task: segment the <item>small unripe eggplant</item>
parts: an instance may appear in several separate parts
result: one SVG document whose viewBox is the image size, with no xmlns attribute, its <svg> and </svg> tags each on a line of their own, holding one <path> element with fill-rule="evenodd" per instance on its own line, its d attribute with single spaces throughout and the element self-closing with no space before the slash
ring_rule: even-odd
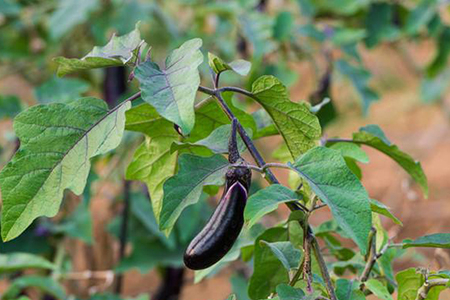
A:
<svg viewBox="0 0 450 300">
<path fill-rule="evenodd" d="M 204 228 L 192 241 L 188 247 L 184 255 L 184 262 L 187 267 L 194 270 L 204 269 L 210 267 L 224 257 L 231 248 L 238 237 L 244 223 L 244 210 L 248 194 L 248 186 L 245 186 L 239 179 L 233 182 L 227 181 L 226 188 L 218 206 Z"/>
</svg>

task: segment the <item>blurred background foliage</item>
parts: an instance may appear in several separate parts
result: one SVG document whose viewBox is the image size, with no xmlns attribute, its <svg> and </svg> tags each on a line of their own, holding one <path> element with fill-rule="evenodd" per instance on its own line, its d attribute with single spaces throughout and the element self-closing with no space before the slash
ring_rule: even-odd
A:
<svg viewBox="0 0 450 300">
<path fill-rule="evenodd" d="M 393 1 L 353 0 L 231 0 L 225 1 L 179 0 L 164 1 L 132 0 L 0 0 L 0 166 L 4 166 L 19 145 L 12 130 L 12 118 L 26 107 L 39 103 L 65 102 L 88 94 L 105 99 L 111 107 L 138 89 L 135 82 L 126 84 L 130 70 L 121 67 L 83 72 L 63 78 L 56 77 L 56 65 L 52 59 L 57 56 L 80 58 L 87 54 L 93 46 L 106 44 L 113 34 L 121 35 L 130 32 L 138 21 L 142 36 L 151 47 L 151 54 L 155 61 L 162 61 L 167 52 L 190 38 L 199 37 L 204 40 L 203 51 L 215 53 L 226 61 L 242 58 L 252 62 L 251 74 L 246 79 L 225 73 L 221 84 L 250 88 L 251 83 L 262 74 L 276 75 L 291 91 L 292 101 L 305 100 L 316 106 L 327 97 L 331 99 L 319 113 L 322 125 L 337 124 L 348 117 L 370 116 L 371 108 L 383 99 L 383 93 L 398 86 L 409 85 L 402 77 L 412 75 L 418 78 L 419 84 L 410 87 L 423 103 L 436 105 L 444 114 L 448 114 L 445 98 L 449 86 L 450 70 L 447 63 L 450 52 L 450 10 L 446 0 Z M 135 290 L 151 291 L 154 299 L 177 298 L 184 281 L 191 280 L 182 268 L 181 254 L 189 241 L 205 222 L 210 210 L 200 203 L 191 207 L 184 212 L 173 234 L 168 239 L 160 233 L 152 214 L 145 187 L 122 181 L 126 166 L 141 138 L 129 132 L 120 147 L 104 158 L 96 158 L 84 196 L 66 195 L 61 213 L 54 219 L 40 219 L 21 236 L 12 242 L 0 244 L 0 255 L 17 252 L 44 255 L 52 265 L 38 264 L 37 257 L 25 257 L 22 264 L 14 270 L 0 270 L 0 291 L 6 291 L 3 299 L 17 299 L 29 285 L 38 289 L 27 293 L 33 299 L 45 294 L 48 299 L 59 299 L 71 295 L 94 299 L 116 299 L 104 293 L 122 290 L 125 295 L 137 296 Z M 383 78 L 375 85 L 372 79 L 373 71 L 366 63 L 365 54 L 384 48 L 378 58 L 382 67 L 393 53 L 400 58 L 403 70 L 374 74 Z M 240 300 L 245 299 L 247 269 L 238 265 L 231 276 L 231 287 Z M 147 287 L 141 283 L 133 283 L 133 274 L 126 279 L 112 279 L 111 269 L 120 274 L 138 268 L 144 275 L 156 269 L 143 279 L 153 282 Z M 125 229 L 129 234 L 128 239 L 133 245 L 132 250 L 121 247 L 116 238 L 120 239 Z M 209 70 L 205 62 L 201 67 L 203 83 L 209 85 Z M 129 211 L 128 229 L 123 227 L 123 210 Z M 426 55 L 416 56 L 421 50 L 426 44 Z M 254 108 L 248 103 L 240 102 L 241 107 Z M 126 252 L 125 257 L 118 263 L 118 256 Z M 99 270 L 87 274 L 84 270 Z M 28 268 L 38 269 L 29 274 Z M 338 105 L 342 99 L 346 106 Z M 138 299 L 148 299 L 148 294 Z"/>
</svg>

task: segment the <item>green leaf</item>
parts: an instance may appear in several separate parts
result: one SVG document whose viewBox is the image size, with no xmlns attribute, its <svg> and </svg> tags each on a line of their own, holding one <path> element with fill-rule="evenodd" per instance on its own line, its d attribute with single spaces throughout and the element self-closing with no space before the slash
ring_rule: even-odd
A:
<svg viewBox="0 0 450 300">
<path fill-rule="evenodd" d="M 247 292 L 248 286 L 248 282 L 247 280 L 244 276 L 236 274 L 232 276 L 231 275 L 230 282 L 232 286 L 232 291 L 235 293 L 239 300 L 250 300 L 250 299 Z"/>
<path fill-rule="evenodd" d="M 305 293 L 300 289 L 295 288 L 287 284 L 281 284 L 277 286 L 276 291 L 280 299 L 281 300 L 297 300 L 302 299 L 305 295 Z"/>
<path fill-rule="evenodd" d="M 173 124 L 161 117 L 158 113 L 155 108 L 148 104 L 144 103 L 136 106 L 132 108 L 126 112 L 126 122 L 125 129 L 132 131 L 140 132 L 150 137 L 156 137 L 161 135 L 160 132 L 162 130 L 166 132 L 166 128 L 170 128 L 174 133 Z"/>
<path fill-rule="evenodd" d="M 240 27 L 245 38 L 249 41 L 252 46 L 253 50 L 253 59 L 260 59 L 265 54 L 276 49 L 276 44 L 270 39 L 273 35 L 273 26 L 274 22 L 273 18 L 269 15 L 260 13 L 254 10 L 250 13 L 240 14 L 239 19 Z"/>
<path fill-rule="evenodd" d="M 369 108 L 372 103 L 379 100 L 379 95 L 369 87 L 368 83 L 371 77 L 369 71 L 362 66 L 356 66 L 351 64 L 346 61 L 341 59 L 336 62 L 336 66 L 339 71 L 344 75 L 348 77 L 352 83 L 355 89 L 361 97 L 363 113 L 367 114 Z"/>
<path fill-rule="evenodd" d="M 138 180 L 143 182 L 147 185 L 151 198 L 154 214 L 157 221 L 159 223 L 163 202 L 163 194 L 164 196 L 163 185 L 167 179 L 175 174 L 177 163 L 177 153 L 171 153 L 170 148 L 173 142 L 177 141 L 179 137 L 172 126 L 163 127 L 154 128 L 153 137 L 146 137 L 142 144 L 138 148 L 134 154 L 132 161 L 129 165 L 126 172 L 126 178 L 129 180 Z M 159 124 L 164 125 L 165 122 L 160 121 Z"/>
<path fill-rule="evenodd" d="M 437 0 L 421 0 L 419 4 L 415 6 L 415 7 L 409 15 L 406 21 L 405 30 L 407 34 L 412 35 L 417 33 L 423 27 L 429 22 L 430 22 L 437 9 Z"/>
<path fill-rule="evenodd" d="M 353 140 L 355 143 L 362 144 L 372 147 L 382 152 L 390 157 L 400 165 L 421 187 L 425 197 L 428 197 L 428 186 L 426 176 L 419 162 L 415 161 L 412 157 L 400 150 L 397 146 L 390 143 L 385 136 L 382 130 L 377 125 L 370 125 L 362 128 L 361 127 L 359 132 L 353 134 Z"/>
<path fill-rule="evenodd" d="M 359 289 L 359 283 L 356 281 L 351 281 L 347 279 L 338 279 L 336 282 L 336 295 L 338 300 L 364 300 L 366 299 L 364 295 Z"/>
<path fill-rule="evenodd" d="M 75 59 L 77 58 L 70 59 L 62 57 L 57 57 L 53 59 L 58 65 L 57 75 L 60 77 L 76 71 L 117 66 L 122 66 L 129 62 L 136 54 L 134 52 L 143 44 L 137 24 L 135 29 L 131 32 L 122 36 L 113 36 L 109 42 L 105 46 L 101 47 L 96 46 L 87 55 L 80 59 Z M 67 0 L 65 1 L 78 2 L 78 0 Z M 79 2 L 84 2 L 87 0 L 83 0 Z"/>
<path fill-rule="evenodd" d="M 164 196 L 161 214 L 160 215 L 160 229 L 166 229 L 170 231 L 184 208 L 197 202 L 201 194 L 204 185 L 221 185 L 224 181 L 224 177 L 229 165 L 228 161 L 220 155 L 216 155 L 209 157 L 201 157 L 188 154 L 183 154 L 179 159 L 179 172 L 174 176 L 168 179 L 164 184 Z"/>
<path fill-rule="evenodd" d="M 363 163 L 367 163 L 369 162 L 369 158 L 365 151 L 360 148 L 360 146 L 352 143 L 339 142 L 330 146 L 331 149 L 339 151 L 343 157 L 348 157 Z"/>
<path fill-rule="evenodd" d="M 242 59 L 236 60 L 230 63 L 227 63 L 217 56 L 209 52 L 208 53 L 208 63 L 209 65 L 216 74 L 219 74 L 227 70 L 230 70 L 242 76 L 246 76 L 249 72 L 251 68 L 251 63 Z"/>
<path fill-rule="evenodd" d="M 195 115 L 196 120 L 195 125 L 187 141 L 194 142 L 205 138 L 209 136 L 213 130 L 223 125 L 230 124 L 230 121 L 217 102 L 218 101 L 209 101 L 196 110 Z M 233 103 L 233 93 L 229 92 L 226 92 L 222 94 L 225 101 L 233 113 L 240 122 L 244 128 L 249 129 L 253 132 L 256 132 L 256 125 L 253 117 L 244 111 L 236 107 Z"/>
<path fill-rule="evenodd" d="M 305 179 L 319 198 L 330 207 L 332 213 L 341 228 L 354 240 L 361 250 L 363 254 L 367 252 L 368 237 L 372 224 L 371 219 L 372 219 L 368 196 L 366 191 L 357 178 L 347 167 L 340 153 L 334 150 L 323 147 L 317 147 L 312 149 L 297 159 L 293 166 L 294 170 L 298 172 L 301 177 Z"/>
<path fill-rule="evenodd" d="M 409 269 L 401 271 L 396 275 L 396 279 L 398 286 L 398 299 L 407 300 L 416 300 L 417 292 L 424 282 L 424 279 L 422 275 L 416 272 L 415 268 L 409 268 Z"/>
<path fill-rule="evenodd" d="M 26 229 L 34 219 L 40 216 L 53 217 L 58 211 L 65 189 L 69 189 L 79 196 L 83 192 L 90 169 L 90 158 L 103 154 L 117 147 L 122 138 L 125 122 L 125 111 L 130 108 L 130 103 L 126 101 L 109 112 L 105 102 L 95 98 L 82 98 L 77 101 L 66 104 L 58 103 L 34 106 L 18 115 L 14 122 L 14 129 L 21 142 L 21 147 L 12 160 L 0 173 L 0 187 L 2 191 L 3 202 L 2 219 L 2 237 L 4 241 L 10 240 L 16 237 Z"/>
<path fill-rule="evenodd" d="M 340 27 L 336 27 L 332 29 L 334 30 L 334 32 L 332 38 L 332 42 L 337 46 L 342 46 L 357 43 L 366 37 L 367 34 L 365 29 L 360 28 L 354 29 L 356 28 Z"/>
<path fill-rule="evenodd" d="M 231 124 L 227 124 L 221 126 L 217 128 L 207 137 L 201 140 L 191 143 L 176 142 L 176 143 L 172 145 L 172 150 L 177 150 L 196 147 L 205 147 L 209 149 L 214 153 L 223 154 L 228 154 L 228 145 L 231 132 Z M 245 152 L 246 148 L 245 144 L 240 136 L 237 137 L 238 148 L 240 153 Z M 250 128 L 246 130 L 250 137 L 252 136 Z"/>
<path fill-rule="evenodd" d="M 253 83 L 252 92 L 255 96 L 257 100 L 269 114 L 273 120 L 278 130 L 283 137 L 294 159 L 311 148 L 316 145 L 316 140 L 320 138 L 321 134 L 321 130 L 318 118 L 310 112 L 308 106 L 303 103 L 296 103 L 289 100 L 288 94 L 285 86 L 276 78 L 272 76 L 262 76 Z"/>
<path fill-rule="evenodd" d="M 274 30 L 274 38 L 279 41 L 285 41 L 289 39 L 290 38 L 294 23 L 294 18 L 291 12 L 287 11 L 283 11 L 278 14 L 278 15 L 275 21 Z"/>
<path fill-rule="evenodd" d="M 438 234 L 433 234 L 424 236 L 412 241 L 405 242 L 403 248 L 420 247 L 444 248 L 450 248 L 450 233 L 436 233 Z"/>
<path fill-rule="evenodd" d="M 142 98 L 156 109 L 161 116 L 179 125 L 184 135 L 189 134 L 194 126 L 195 119 L 194 108 L 195 96 L 200 83 L 200 79 L 198 67 L 203 61 L 203 56 L 200 50 L 202 43 L 201 39 L 196 38 L 186 42 L 179 48 L 173 51 L 167 58 L 165 64 L 165 69 L 160 69 L 158 65 L 149 60 L 138 66 L 134 73 L 140 83 L 142 94 Z"/>
<path fill-rule="evenodd" d="M 0 95 L 0 120 L 4 118 L 14 118 L 17 114 L 21 112 L 22 108 L 22 106 L 19 98 L 15 96 L 11 95 L 6 96 Z"/>
<path fill-rule="evenodd" d="M 88 20 L 90 13 L 99 8 L 100 4 L 98 0 L 62 0 L 57 2 L 58 6 L 56 10 L 52 13 L 49 20 L 49 24 L 50 34 L 52 38 L 56 40 L 60 38 L 64 35 L 68 33 L 77 25 L 82 23 Z"/>
<path fill-rule="evenodd" d="M 370 206 L 372 211 L 374 212 L 385 216 L 392 220 L 395 224 L 402 226 L 403 226 L 402 222 L 392 214 L 387 206 L 380 202 L 374 199 L 370 199 Z"/>
<path fill-rule="evenodd" d="M 437 53 L 435 57 L 431 63 L 427 68 L 427 75 L 430 77 L 434 77 L 438 75 L 441 71 L 445 70 L 450 52 L 450 26 L 445 26 L 439 36 L 437 40 L 437 49 L 438 47 Z"/>
<path fill-rule="evenodd" d="M 277 257 L 273 253 L 270 248 L 260 244 L 261 239 L 267 242 L 287 241 L 287 230 L 284 228 L 276 227 L 267 230 L 256 239 L 254 251 L 254 271 L 249 282 L 248 294 L 251 299 L 265 299 L 273 292 L 274 292 L 277 286 L 282 283 L 288 283 L 289 279 L 288 274 Z"/>
<path fill-rule="evenodd" d="M 365 286 L 376 296 L 380 299 L 383 300 L 393 300 L 393 297 L 392 297 L 384 284 L 378 280 L 374 279 L 369 279 L 369 280 L 365 282 Z"/>
<path fill-rule="evenodd" d="M 365 43 L 369 49 L 377 45 L 384 40 L 391 40 L 399 35 L 399 30 L 393 26 L 392 21 L 395 8 L 392 4 L 383 2 L 375 2 L 370 5 L 368 14 L 365 21 L 367 31 L 367 35 Z"/>
<path fill-rule="evenodd" d="M 26 288 L 31 287 L 37 288 L 45 293 L 55 297 L 57 299 L 65 299 L 66 295 L 63 287 L 56 281 L 50 277 L 45 277 L 33 275 L 31 276 L 24 276 L 20 277 L 12 282 L 12 284 L 8 288 L 3 295 L 3 300 L 7 300 L 14 299 L 19 296 L 22 290 Z"/>
<path fill-rule="evenodd" d="M 73 78 L 59 78 L 54 76 L 43 84 L 36 88 L 34 92 L 36 97 L 39 102 L 44 104 L 52 102 L 65 102 L 70 101 L 79 97 L 89 89 L 89 84 L 85 81 L 79 79 Z"/>
<path fill-rule="evenodd" d="M 286 270 L 289 271 L 298 268 L 301 255 L 301 251 L 295 248 L 292 243 L 288 241 L 284 242 L 277 242 L 271 243 L 261 240 L 260 243 L 270 248 L 273 253 L 280 261 Z"/>
<path fill-rule="evenodd" d="M 269 213 L 277 209 L 279 204 L 298 200 L 300 196 L 290 189 L 278 184 L 273 184 L 264 189 L 258 191 L 252 195 L 248 198 L 244 213 L 244 218 L 249 227 L 252 227 L 260 218 Z"/>
<path fill-rule="evenodd" d="M 53 270 L 55 267 L 55 265 L 43 258 L 39 256 L 27 253 L 23 253 L 15 252 L 17 253 L 5 254 L 0 254 L 0 273 L 11 272 L 28 269 L 46 269 Z"/>
</svg>

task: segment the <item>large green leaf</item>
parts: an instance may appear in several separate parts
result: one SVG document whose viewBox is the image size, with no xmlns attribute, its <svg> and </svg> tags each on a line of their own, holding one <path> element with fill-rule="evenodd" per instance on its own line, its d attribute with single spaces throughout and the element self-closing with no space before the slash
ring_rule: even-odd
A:
<svg viewBox="0 0 450 300">
<path fill-rule="evenodd" d="M 135 72 L 135 76 L 140 82 L 142 93 L 142 98 L 151 105 L 156 108 L 160 115 L 180 126 L 183 134 L 188 135 L 193 128 L 195 122 L 194 107 L 195 97 L 200 81 L 198 66 L 203 62 L 203 56 L 200 50 L 202 43 L 201 39 L 196 38 L 186 42 L 179 48 L 173 51 L 167 58 L 165 64 L 165 69 L 161 69 L 157 64 L 149 60 L 138 66 Z"/>
<path fill-rule="evenodd" d="M 173 142 L 178 140 L 179 136 L 175 131 L 172 126 L 167 127 L 155 127 L 151 138 L 146 137 L 144 141 L 136 151 L 126 173 L 126 178 L 130 180 L 138 180 L 146 183 L 150 194 L 155 218 L 159 222 L 163 199 L 163 185 L 166 180 L 175 174 L 177 163 L 177 153 L 171 153 L 171 146 Z M 167 121 L 162 121 L 158 123 L 163 125 Z"/>
<path fill-rule="evenodd" d="M 75 78 L 59 78 L 55 76 L 51 78 L 47 81 L 34 90 L 35 96 L 40 103 L 61 102 L 66 102 L 75 99 L 79 97 L 89 89 L 89 84 L 85 81 Z"/>
<path fill-rule="evenodd" d="M 100 47 L 96 46 L 87 55 L 80 59 L 75 58 L 71 59 L 60 57 L 53 58 L 58 65 L 57 75 L 61 77 L 65 75 L 76 71 L 117 66 L 122 66 L 131 60 L 135 56 L 136 49 L 140 47 L 143 43 L 143 41 L 140 37 L 139 29 L 137 27 L 131 32 L 122 36 L 113 36 L 106 46 Z M 68 1 L 76 2 L 79 0 L 65 0 Z"/>
<path fill-rule="evenodd" d="M 321 130 L 318 118 L 310 112 L 308 106 L 302 103 L 296 103 L 289 100 L 287 89 L 276 77 L 270 76 L 262 76 L 253 83 L 252 92 L 260 103 L 272 118 L 276 126 L 283 137 L 290 151 L 293 158 L 297 158 L 301 154 L 316 145 L 316 140 L 320 138 L 321 134 Z"/>
<path fill-rule="evenodd" d="M 438 234 L 433 234 L 424 236 L 417 239 L 413 241 L 407 242 L 404 244 L 403 248 L 418 247 L 423 247 L 444 248 L 450 248 L 450 233 L 436 233 Z"/>
<path fill-rule="evenodd" d="M 277 286 L 282 283 L 288 283 L 289 279 L 288 274 L 279 260 L 268 247 L 260 244 L 261 239 L 267 242 L 287 241 L 287 232 L 286 228 L 275 227 L 267 230 L 256 239 L 254 251 L 254 271 L 250 279 L 248 291 L 249 297 L 254 300 L 265 299 L 273 292 L 274 292 Z"/>
<path fill-rule="evenodd" d="M 278 205 L 286 202 L 295 201 L 299 199 L 299 195 L 290 189 L 278 184 L 274 184 L 264 189 L 260 190 L 248 198 L 244 213 L 244 218 L 249 227 L 253 226 L 260 218 L 269 213 L 277 209 Z"/>
<path fill-rule="evenodd" d="M 159 136 L 160 134 L 159 130 L 163 129 L 166 133 L 166 128 L 170 128 L 174 131 L 172 123 L 166 120 L 159 115 L 155 108 L 148 104 L 144 103 L 139 105 L 132 108 L 126 112 L 126 120 L 125 129 L 127 130 L 139 132 L 143 133 L 150 137 Z"/>
<path fill-rule="evenodd" d="M 221 185 L 224 181 L 224 177 L 229 165 L 228 161 L 221 155 L 216 155 L 209 157 L 201 157 L 188 154 L 182 154 L 179 159 L 179 172 L 174 176 L 168 179 L 164 184 L 164 195 L 161 214 L 160 215 L 160 228 L 170 231 L 183 210 L 186 207 L 197 202 L 201 194 L 204 185 Z"/>
<path fill-rule="evenodd" d="M 306 295 L 305 294 L 301 289 L 297 289 L 289 285 L 285 284 L 281 284 L 277 286 L 276 291 L 280 299 L 281 300 L 297 300 L 302 299 Z"/>
<path fill-rule="evenodd" d="M 53 269 L 56 267 L 52 263 L 45 259 L 39 256 L 28 253 L 23 253 L 15 252 L 17 253 L 5 254 L 0 254 L 0 274 L 7 272 L 13 272 L 26 269 Z"/>
<path fill-rule="evenodd" d="M 20 277 L 12 282 L 12 283 L 5 292 L 3 296 L 2 300 L 9 300 L 16 299 L 20 294 L 22 290 L 26 288 L 31 287 L 37 288 L 45 293 L 54 297 L 57 299 L 65 299 L 66 296 L 64 288 L 56 281 L 53 278 L 34 275 L 29 276 L 24 276 Z"/>
<path fill-rule="evenodd" d="M 108 112 L 106 103 L 99 99 L 93 98 L 82 98 L 68 104 L 58 103 L 35 106 L 23 112 L 16 117 L 14 123 L 14 129 L 21 142 L 21 146 L 11 162 L 7 164 L 0 174 L 0 184 L 3 199 L 2 222 L 2 238 L 6 241 L 15 238 L 27 228 L 36 217 L 43 216 L 53 217 L 57 212 L 65 189 L 69 189 L 79 196 L 83 192 L 90 169 L 90 158 L 107 152 L 117 147 L 121 140 L 125 123 L 125 112 L 130 106 L 130 102 L 125 102 Z"/>
<path fill-rule="evenodd" d="M 390 143 L 390 142 L 386 137 L 381 129 L 376 125 L 370 125 L 360 128 L 359 132 L 353 133 L 353 140 L 355 143 L 362 144 L 372 147 L 382 152 L 390 157 L 400 165 L 420 186 L 426 198 L 428 195 L 428 186 L 426 176 L 421 166 L 420 162 L 415 161 L 411 156 L 402 151 L 395 145 Z"/>
<path fill-rule="evenodd" d="M 330 207 L 332 213 L 341 228 L 354 240 L 361 250 L 362 253 L 367 253 L 368 237 L 372 224 L 371 220 L 372 218 L 368 194 L 357 178 L 347 167 L 344 160 L 339 152 L 325 147 L 317 147 L 312 149 L 297 159 L 293 166 L 303 179 L 305 179 L 319 198 Z"/>
</svg>

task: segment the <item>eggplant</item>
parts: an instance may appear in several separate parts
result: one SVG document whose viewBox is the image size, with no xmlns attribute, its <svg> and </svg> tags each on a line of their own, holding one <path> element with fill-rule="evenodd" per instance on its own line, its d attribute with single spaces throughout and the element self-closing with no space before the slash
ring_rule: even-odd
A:
<svg viewBox="0 0 450 300">
<path fill-rule="evenodd" d="M 244 210 L 248 195 L 248 188 L 249 182 L 238 180 L 233 181 L 232 178 L 227 176 L 227 184 L 220 202 L 210 219 L 202 230 L 190 243 L 184 255 L 184 262 L 187 267 L 193 270 L 199 270 L 207 268 L 213 265 L 226 255 L 231 248 L 238 237 L 244 223 Z M 251 174 L 249 170 L 246 171 Z"/>
</svg>

